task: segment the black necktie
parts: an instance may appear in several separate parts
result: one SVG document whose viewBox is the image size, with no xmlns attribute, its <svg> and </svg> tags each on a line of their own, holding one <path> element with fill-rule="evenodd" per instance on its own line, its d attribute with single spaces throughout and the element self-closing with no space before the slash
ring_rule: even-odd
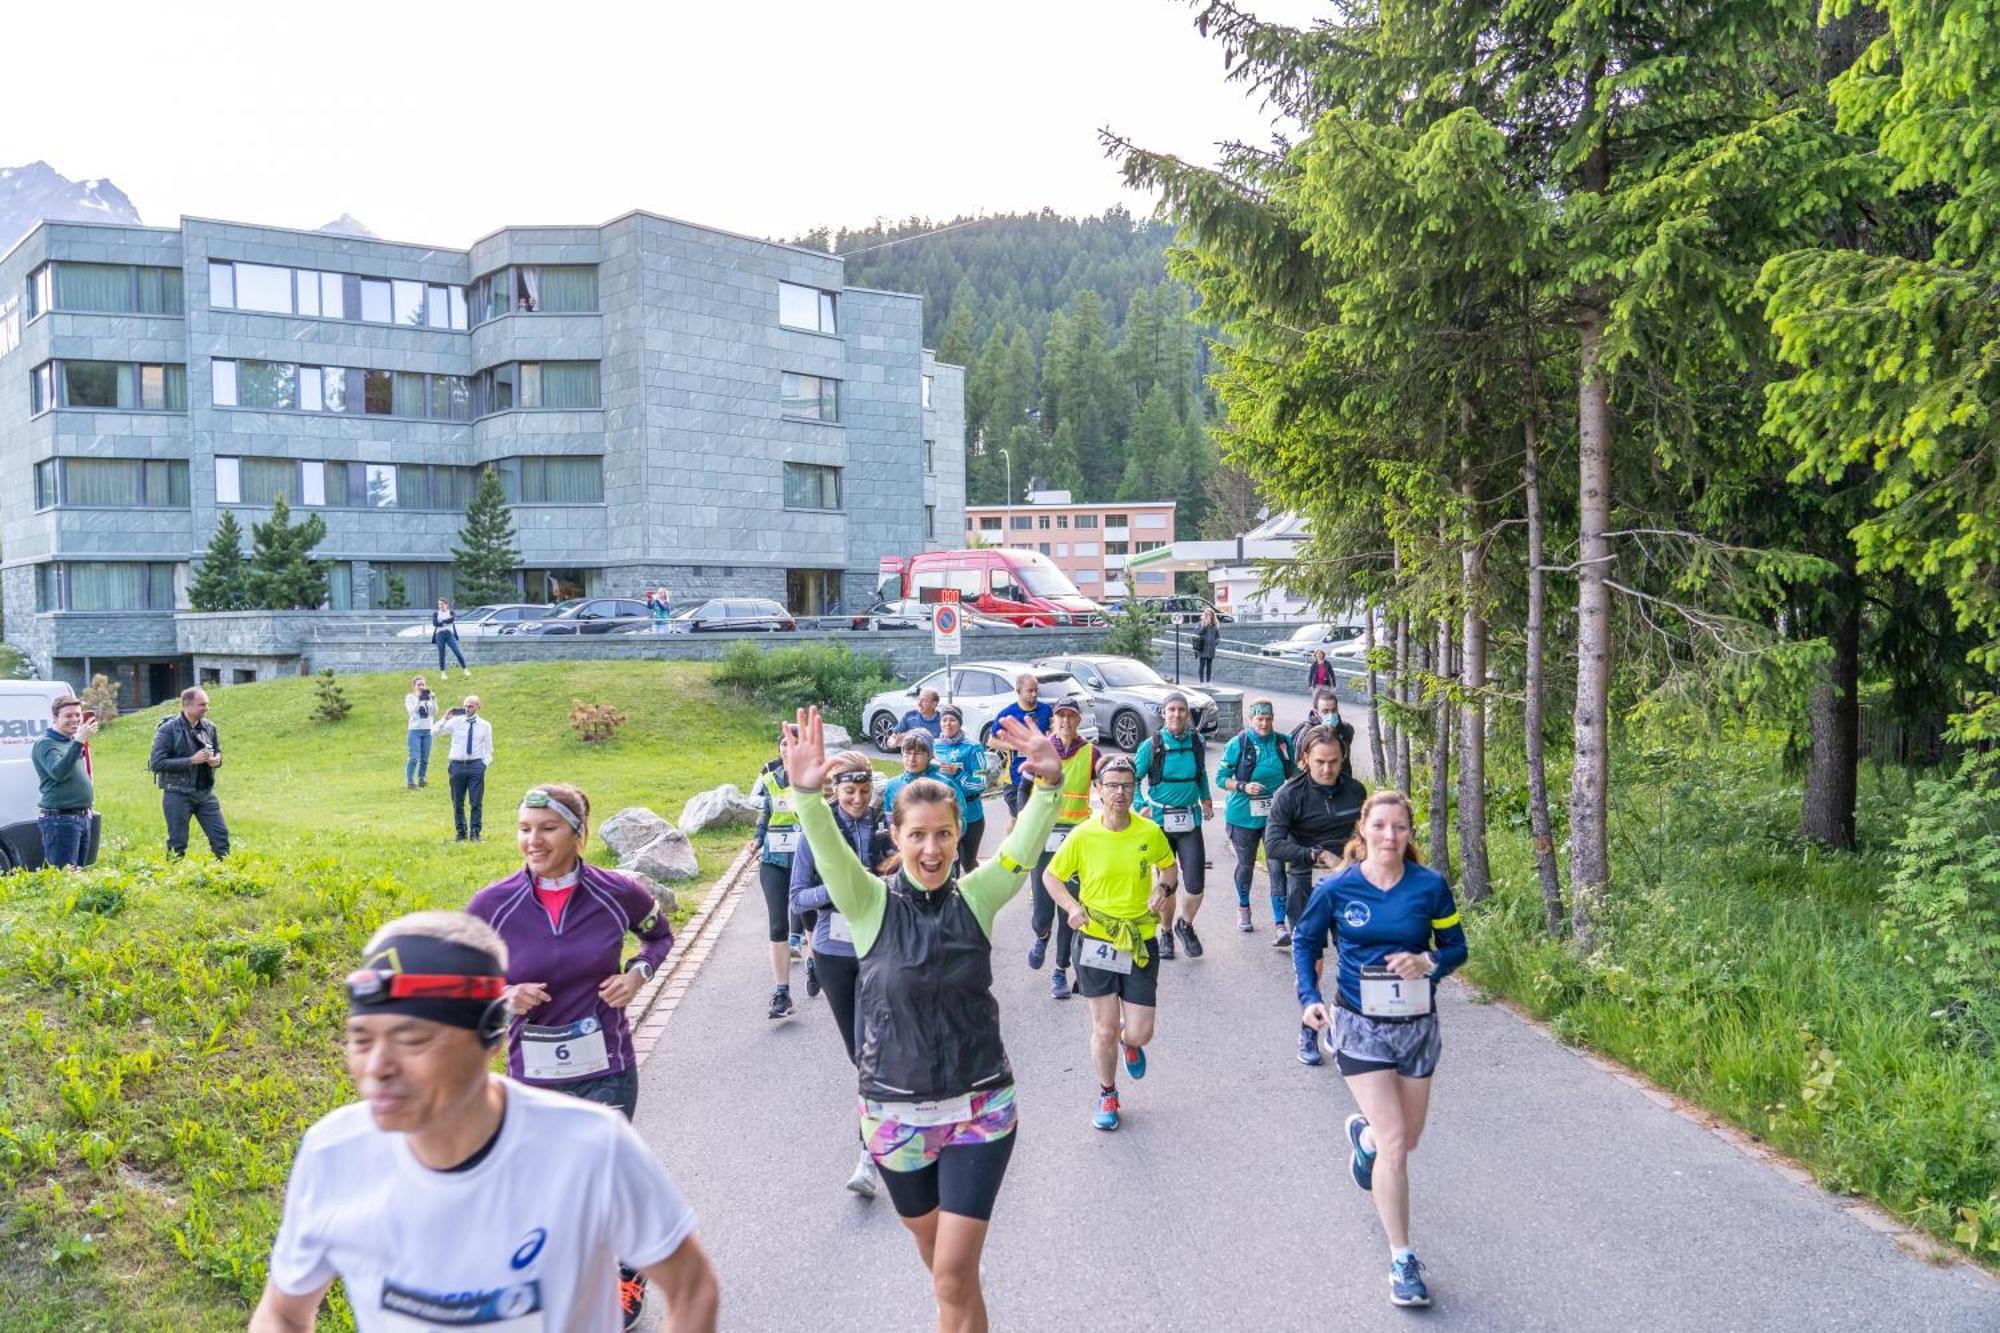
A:
<svg viewBox="0 0 2000 1333">
<path fill-rule="evenodd" d="M 477 718 L 473 717 L 468 719 L 468 723 L 465 735 L 465 751 L 464 759 L 470 761 L 474 756 L 474 744 L 476 736 Z"/>
</svg>

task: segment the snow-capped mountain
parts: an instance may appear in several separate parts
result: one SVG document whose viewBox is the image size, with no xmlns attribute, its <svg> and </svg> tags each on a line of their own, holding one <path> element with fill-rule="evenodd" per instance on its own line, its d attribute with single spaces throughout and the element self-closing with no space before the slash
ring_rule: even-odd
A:
<svg viewBox="0 0 2000 1333">
<path fill-rule="evenodd" d="M 4 252 L 41 220 L 118 222 L 136 224 L 142 222 L 130 199 L 108 179 L 71 181 L 43 162 L 39 161 L 20 167 L 0 168 L 0 252 Z"/>
<path fill-rule="evenodd" d="M 378 235 L 350 214 L 344 212 L 340 217 L 318 228 L 320 232 L 354 236 L 375 239 Z"/>
</svg>

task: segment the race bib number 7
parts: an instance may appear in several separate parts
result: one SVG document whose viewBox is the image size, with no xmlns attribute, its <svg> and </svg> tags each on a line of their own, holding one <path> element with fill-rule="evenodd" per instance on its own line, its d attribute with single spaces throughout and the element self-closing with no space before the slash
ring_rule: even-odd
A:
<svg viewBox="0 0 2000 1333">
<path fill-rule="evenodd" d="M 1388 968 L 1363 966 L 1360 976 L 1361 1011 L 1367 1016 L 1401 1018 L 1422 1016 L 1430 1013 L 1432 984 L 1428 977 L 1412 981 L 1404 979 Z"/>
<path fill-rule="evenodd" d="M 797 845 L 799 831 L 797 827 L 766 828 L 766 852 L 777 853 L 795 852 Z"/>
</svg>

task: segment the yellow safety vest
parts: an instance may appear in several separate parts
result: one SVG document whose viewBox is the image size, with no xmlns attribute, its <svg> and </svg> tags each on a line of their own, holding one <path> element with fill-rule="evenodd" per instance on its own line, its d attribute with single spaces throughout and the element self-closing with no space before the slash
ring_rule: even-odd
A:
<svg viewBox="0 0 2000 1333">
<path fill-rule="evenodd" d="M 781 786 L 777 783 L 775 770 L 766 770 L 760 773 L 757 784 L 758 790 L 770 799 L 771 809 L 767 822 L 767 828 L 783 827 L 797 825 L 799 821 L 792 790 L 789 785 Z"/>
<path fill-rule="evenodd" d="M 1094 774 L 1094 746 L 1085 741 L 1071 757 L 1063 762 L 1063 796 L 1057 820 L 1059 827 L 1078 824 L 1091 817 L 1090 790 Z"/>
</svg>

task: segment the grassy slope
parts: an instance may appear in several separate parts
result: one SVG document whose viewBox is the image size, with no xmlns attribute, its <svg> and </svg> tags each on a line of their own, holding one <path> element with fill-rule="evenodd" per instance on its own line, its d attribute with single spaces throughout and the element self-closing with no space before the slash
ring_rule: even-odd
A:
<svg viewBox="0 0 2000 1333">
<path fill-rule="evenodd" d="M 158 794 L 143 766 L 158 711 L 119 720 L 93 747 L 107 842 L 99 868 L 79 877 L 48 872 L 0 879 L 0 992 L 10 1021 L 0 1028 L 0 1317 L 7 1330 L 242 1328 L 260 1282 L 290 1156 L 305 1125 L 348 1096 L 334 1043 L 344 1006 L 335 984 L 372 928 L 394 913 L 422 906 L 461 906 L 477 888 L 515 868 L 511 818 L 518 793 L 537 781 L 576 781 L 591 796 L 598 822 L 625 805 L 645 805 L 672 819 L 688 795 L 728 780 L 746 788 L 771 750 L 771 724 L 713 689 L 707 666 L 607 662 L 481 669 L 473 680 L 499 741 L 487 791 L 488 842 L 455 846 L 441 756 L 426 791 L 403 789 L 405 675 L 342 678 L 353 712 L 338 726 L 311 723 L 314 682 L 294 680 L 216 690 L 213 709 L 226 755 L 218 785 L 238 853 L 226 867 L 212 863 L 197 830 L 186 864 L 165 863 Z M 566 725 L 572 699 L 616 704 L 630 719 L 610 745 L 585 747 Z M 682 889 L 682 916 L 742 843 L 741 829 L 696 837 L 705 880 Z"/>
</svg>

